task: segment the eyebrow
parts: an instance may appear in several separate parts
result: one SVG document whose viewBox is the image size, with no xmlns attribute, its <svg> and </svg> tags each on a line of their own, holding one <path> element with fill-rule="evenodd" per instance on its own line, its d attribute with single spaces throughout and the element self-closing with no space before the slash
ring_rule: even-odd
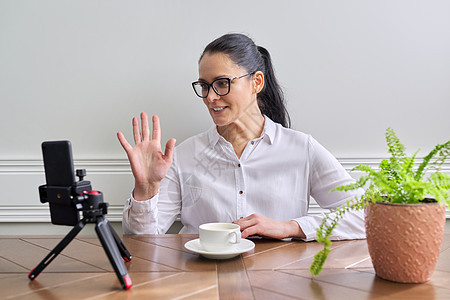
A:
<svg viewBox="0 0 450 300">
<path fill-rule="evenodd" d="M 225 78 L 229 78 L 232 76 L 228 75 L 220 75 L 215 77 L 214 76 L 213 81 L 218 79 Z M 209 82 L 207 81 L 206 80 L 202 78 L 198 78 L 198 81 Z"/>
</svg>

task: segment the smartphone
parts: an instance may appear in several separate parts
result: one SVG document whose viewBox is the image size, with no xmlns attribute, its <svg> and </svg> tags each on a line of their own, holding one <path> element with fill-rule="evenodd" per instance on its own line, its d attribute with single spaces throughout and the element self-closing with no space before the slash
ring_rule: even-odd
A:
<svg viewBox="0 0 450 300">
<path fill-rule="evenodd" d="M 71 145 L 70 141 L 51 141 L 47 142 L 42 142 L 42 152 L 43 154 L 46 182 L 48 186 L 72 186 L 75 182 L 75 177 L 72 154 Z"/>
<path fill-rule="evenodd" d="M 73 189 L 76 184 L 71 145 L 70 141 L 48 141 L 42 143 L 42 149 L 46 181 L 47 185 L 39 189 L 40 192 L 41 202 L 49 202 L 52 223 L 58 225 L 76 225 L 80 219 L 80 214 L 72 200 L 73 196 Z"/>
</svg>

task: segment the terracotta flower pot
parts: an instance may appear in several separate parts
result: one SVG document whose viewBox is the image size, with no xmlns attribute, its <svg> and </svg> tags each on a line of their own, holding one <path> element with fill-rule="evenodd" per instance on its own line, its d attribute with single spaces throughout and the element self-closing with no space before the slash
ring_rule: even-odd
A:
<svg viewBox="0 0 450 300">
<path fill-rule="evenodd" d="M 376 274 L 383 279 L 405 283 L 421 283 L 429 280 L 434 270 L 440 251 L 445 223 L 445 207 L 435 202 L 423 204 L 404 204 L 370 203 L 366 210 L 366 232 L 369 251 Z"/>
</svg>

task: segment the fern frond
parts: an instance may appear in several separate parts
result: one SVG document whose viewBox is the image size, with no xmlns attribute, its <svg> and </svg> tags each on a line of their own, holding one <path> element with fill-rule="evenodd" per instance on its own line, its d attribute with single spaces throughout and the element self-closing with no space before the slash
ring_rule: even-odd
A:
<svg viewBox="0 0 450 300">
<path fill-rule="evenodd" d="M 444 173 L 433 173 L 428 180 L 430 185 L 429 187 L 430 193 L 436 200 L 442 204 L 446 204 L 449 208 L 450 206 L 450 196 L 449 192 L 450 188 L 450 174 Z"/>
<path fill-rule="evenodd" d="M 429 164 L 434 167 L 439 168 L 445 161 L 450 154 L 450 141 L 448 141 L 444 144 L 439 144 L 434 147 L 430 152 L 429 154 L 424 157 L 423 161 L 419 166 L 417 170 L 415 175 L 415 179 L 418 180 L 423 177 L 426 171 L 426 168 Z M 435 156 L 437 153 L 440 157 L 434 162 L 430 164 L 430 162 Z"/>
<path fill-rule="evenodd" d="M 371 183 L 371 186 L 375 186 L 379 189 L 377 191 L 383 193 L 381 194 L 386 194 L 391 192 L 395 188 L 397 180 L 395 178 L 398 174 L 393 174 L 381 168 L 381 170 L 377 171 L 370 167 L 366 165 L 360 165 L 354 168 L 356 170 L 362 171 L 366 173 Z"/>
<path fill-rule="evenodd" d="M 431 163 L 431 166 L 435 169 L 439 171 L 440 167 L 450 155 L 450 141 L 447 141 L 446 143 L 442 145 L 442 147 L 438 152 L 438 157 L 435 161 Z"/>
<path fill-rule="evenodd" d="M 317 276 L 322 272 L 323 268 L 323 266 L 331 250 L 327 247 L 324 247 L 324 249 L 318 252 L 314 255 L 314 260 L 311 264 L 309 270 L 311 275 L 316 276 Z"/>
<path fill-rule="evenodd" d="M 337 187 L 337 188 L 331 190 L 330 192 L 337 191 L 343 191 L 345 192 L 355 190 L 359 188 L 363 188 L 366 184 L 369 179 L 370 179 L 369 176 L 361 176 L 356 182 L 346 185 Z"/>
<path fill-rule="evenodd" d="M 352 201 L 347 201 L 345 205 L 341 206 L 334 210 L 333 214 L 327 213 L 322 220 L 322 222 L 317 230 L 317 236 L 316 241 L 324 243 L 324 248 L 320 251 L 314 256 L 314 260 L 310 267 L 310 274 L 314 276 L 318 276 L 323 269 L 323 266 L 330 252 L 331 241 L 329 238 L 340 220 L 348 211 L 358 209 L 362 209 L 366 202 L 360 199 L 355 199 Z"/>
<path fill-rule="evenodd" d="M 389 153 L 391 153 L 392 157 L 396 159 L 398 159 L 402 158 L 406 156 L 405 151 L 405 146 L 402 144 L 392 128 L 388 127 L 390 128 L 387 128 L 386 133 L 385 135 Z"/>
<path fill-rule="evenodd" d="M 410 157 L 406 157 L 402 159 L 402 174 L 404 175 L 413 176 L 414 174 L 413 169 L 415 165 L 415 159 L 419 150 L 418 150 Z"/>
<path fill-rule="evenodd" d="M 450 174 L 444 173 L 433 173 L 430 177 L 430 179 L 434 184 L 437 187 L 441 189 L 450 189 Z"/>
</svg>

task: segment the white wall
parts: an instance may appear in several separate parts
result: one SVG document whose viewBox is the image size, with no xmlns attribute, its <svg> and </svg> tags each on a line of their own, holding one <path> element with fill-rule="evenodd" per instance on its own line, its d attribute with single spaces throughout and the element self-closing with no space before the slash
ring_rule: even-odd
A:
<svg viewBox="0 0 450 300">
<path fill-rule="evenodd" d="M 43 140 L 68 139 L 72 141 L 76 167 L 86 167 L 94 187 L 103 191 L 111 205 L 109 219 L 119 222 L 122 205 L 131 188 L 132 180 L 124 153 L 116 139 L 115 133 L 121 130 L 131 139 L 131 117 L 142 111 L 161 116 L 164 142 L 173 136 L 179 142 L 210 127 L 212 123 L 201 101 L 193 93 L 190 83 L 197 78 L 197 61 L 205 44 L 227 32 L 244 32 L 271 52 L 279 79 L 285 90 L 294 128 L 311 134 L 333 153 L 348 169 L 356 163 L 377 161 L 386 156 L 383 131 L 391 125 L 411 152 L 421 147 L 420 157 L 434 145 L 449 140 L 450 124 L 450 1 L 347 1 L 204 1 L 122 1 L 0 0 L 0 234 L 13 233 L 10 222 L 29 224 L 48 223 L 47 205 L 40 204 L 36 186 L 45 183 L 41 159 L 40 144 Z"/>
</svg>

